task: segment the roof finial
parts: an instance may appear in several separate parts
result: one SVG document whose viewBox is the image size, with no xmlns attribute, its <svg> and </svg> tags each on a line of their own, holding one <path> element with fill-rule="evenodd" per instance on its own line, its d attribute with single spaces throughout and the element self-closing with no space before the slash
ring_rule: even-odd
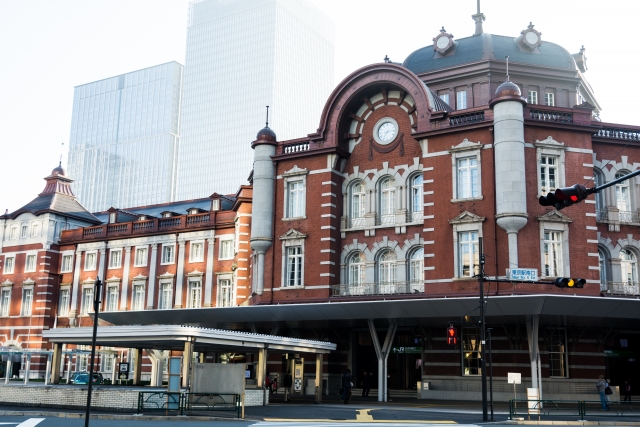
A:
<svg viewBox="0 0 640 427">
<path fill-rule="evenodd" d="M 508 83 L 509 79 L 509 68 L 508 70 L 509 64 L 509 55 L 505 56 L 506 60 L 506 80 Z"/>
<path fill-rule="evenodd" d="M 474 35 L 479 35 L 483 34 L 483 25 L 482 23 L 485 19 L 485 15 L 481 12 L 480 1 L 481 0 L 477 0 L 477 13 L 473 15 L 472 16 L 476 24 L 475 32 Z"/>
<path fill-rule="evenodd" d="M 269 107 L 267 104 L 266 109 L 266 125 L 267 129 L 269 127 L 268 124 L 269 123 L 268 118 Z"/>
<path fill-rule="evenodd" d="M 59 167 L 61 167 L 62 154 L 61 153 L 59 163 Z"/>
<path fill-rule="evenodd" d="M 385 54 L 384 62 L 387 63 L 391 63 L 391 59 L 386 55 Z"/>
</svg>

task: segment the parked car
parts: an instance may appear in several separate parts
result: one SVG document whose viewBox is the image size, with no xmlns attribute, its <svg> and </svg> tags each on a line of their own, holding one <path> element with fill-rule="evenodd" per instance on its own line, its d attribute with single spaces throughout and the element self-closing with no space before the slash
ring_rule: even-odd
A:
<svg viewBox="0 0 640 427">
<path fill-rule="evenodd" d="M 85 385 L 88 384 L 89 372 L 76 372 L 72 374 L 69 380 L 69 384 Z M 101 373 L 93 373 L 93 384 L 104 384 L 104 379 Z"/>
</svg>

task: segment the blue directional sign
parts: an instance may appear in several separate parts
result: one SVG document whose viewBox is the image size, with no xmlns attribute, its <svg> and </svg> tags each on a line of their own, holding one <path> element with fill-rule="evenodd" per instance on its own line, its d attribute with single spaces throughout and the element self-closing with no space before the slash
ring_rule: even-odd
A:
<svg viewBox="0 0 640 427">
<path fill-rule="evenodd" d="M 508 270 L 509 272 L 509 279 L 516 281 L 538 281 L 538 269 L 512 268 Z"/>
</svg>

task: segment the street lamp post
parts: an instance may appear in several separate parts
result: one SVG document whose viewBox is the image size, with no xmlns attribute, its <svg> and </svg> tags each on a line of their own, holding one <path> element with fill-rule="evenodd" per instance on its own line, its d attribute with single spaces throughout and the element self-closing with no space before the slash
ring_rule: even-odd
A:
<svg viewBox="0 0 640 427">
<path fill-rule="evenodd" d="M 485 318 L 484 295 L 484 291 L 483 287 L 484 283 L 484 264 L 485 262 L 483 250 L 483 238 L 479 237 L 478 241 L 479 247 L 479 272 L 478 276 L 480 297 L 480 322 L 481 354 L 482 397 L 483 422 L 488 422 L 487 399 L 486 369 L 485 352 Z"/>
<path fill-rule="evenodd" d="M 95 352 L 98 321 L 98 316 L 101 300 L 101 291 L 102 283 L 97 276 L 94 285 L 94 321 L 92 339 L 91 358 L 88 382 L 88 390 L 85 419 L 85 427 L 89 426 L 90 413 L 92 390 L 94 366 Z"/>
</svg>

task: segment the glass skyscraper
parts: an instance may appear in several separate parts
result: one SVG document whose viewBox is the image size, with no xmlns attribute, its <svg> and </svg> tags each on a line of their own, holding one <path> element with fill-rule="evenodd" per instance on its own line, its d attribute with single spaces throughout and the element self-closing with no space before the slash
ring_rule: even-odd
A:
<svg viewBox="0 0 640 427">
<path fill-rule="evenodd" d="M 69 176 L 75 180 L 74 189 L 79 201 L 91 212 L 105 210 L 111 207 L 121 208 L 168 202 L 174 199 L 176 187 L 176 166 L 180 129 L 179 115 L 180 111 L 183 66 L 174 61 L 75 87 L 68 161 Z"/>
<path fill-rule="evenodd" d="M 265 124 L 265 106 L 270 105 L 270 126 L 281 140 L 296 138 L 316 131 L 324 104 L 334 85 L 334 23 L 306 0 L 196 0 L 190 4 L 186 51 L 178 174 L 177 200 L 205 197 L 213 193 L 234 193 L 240 185 L 245 183 L 252 168 L 253 154 L 250 145 L 257 133 Z"/>
</svg>

